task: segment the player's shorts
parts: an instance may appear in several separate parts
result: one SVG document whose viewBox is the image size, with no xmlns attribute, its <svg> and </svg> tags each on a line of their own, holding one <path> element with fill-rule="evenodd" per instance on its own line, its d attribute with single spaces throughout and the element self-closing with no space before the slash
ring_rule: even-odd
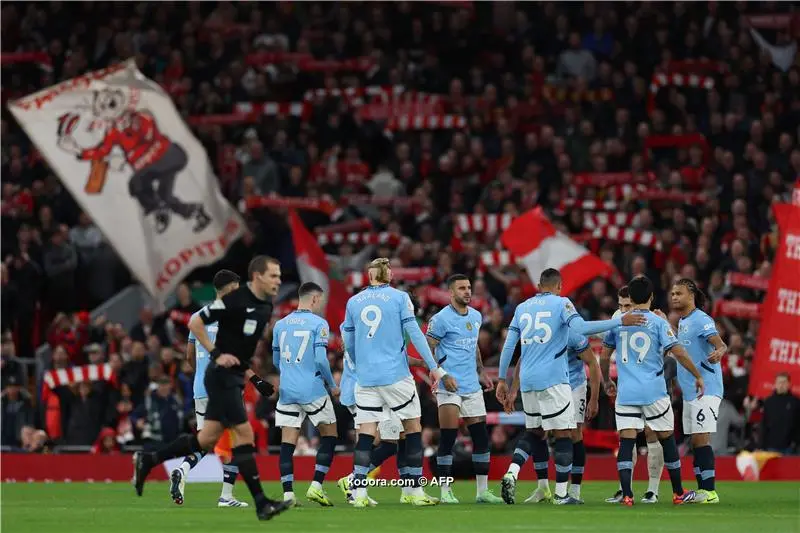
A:
<svg viewBox="0 0 800 533">
<path fill-rule="evenodd" d="M 648 405 L 620 405 L 618 402 L 615 406 L 615 417 L 617 430 L 630 429 L 643 430 L 645 425 L 655 432 L 669 431 L 673 431 L 674 427 L 674 417 L 671 405 L 671 401 L 669 397 L 664 397 Z"/>
<path fill-rule="evenodd" d="M 572 398 L 576 424 L 583 424 L 585 421 L 587 398 L 587 383 L 584 382 L 572 390 Z"/>
<path fill-rule="evenodd" d="M 719 396 L 705 395 L 694 400 L 683 402 L 683 430 L 685 434 L 715 433 L 717 430 L 717 422 L 721 400 Z"/>
<path fill-rule="evenodd" d="M 542 428 L 546 431 L 551 430 L 563 430 L 576 428 L 574 409 L 572 398 L 572 392 L 569 384 L 558 384 L 541 391 L 522 391 L 523 409 L 525 413 L 525 424 L 528 429 Z"/>
<path fill-rule="evenodd" d="M 380 386 L 362 387 L 357 384 L 355 390 L 356 405 L 357 409 L 356 420 L 357 425 L 372 422 L 381 422 L 390 418 L 390 411 L 401 420 L 406 420 L 421 417 L 420 403 L 413 378 L 409 376 L 393 384 Z"/>
<path fill-rule="evenodd" d="M 438 406 L 449 405 L 455 405 L 459 407 L 459 413 L 462 418 L 475 417 L 482 417 L 486 416 L 486 411 L 483 392 L 482 390 L 469 394 L 461 395 L 443 390 L 437 390 L 436 395 Z"/>
<path fill-rule="evenodd" d="M 381 439 L 389 441 L 399 440 L 401 434 L 404 430 L 402 422 L 393 411 L 388 410 L 388 419 L 378 423 L 378 429 Z M 355 405 L 347 407 L 352 416 L 355 417 L 357 410 Z"/>
<path fill-rule="evenodd" d="M 310 403 L 304 404 L 283 404 L 279 401 L 276 407 L 275 416 L 275 425 L 279 427 L 287 427 L 300 428 L 303 422 L 307 417 L 315 427 L 324 424 L 336 424 L 336 418 L 333 403 L 327 394 Z"/>
<path fill-rule="evenodd" d="M 220 422 L 224 427 L 233 427 L 247 422 L 248 420 L 243 398 L 243 377 L 221 368 L 214 366 L 210 366 L 205 375 L 204 381 L 208 397 L 206 407 L 204 419 Z"/>
<path fill-rule="evenodd" d="M 204 423 L 205 416 L 207 408 L 208 398 L 196 398 L 194 401 L 194 405 L 196 420 L 196 426 L 198 431 L 202 430 Z"/>
</svg>

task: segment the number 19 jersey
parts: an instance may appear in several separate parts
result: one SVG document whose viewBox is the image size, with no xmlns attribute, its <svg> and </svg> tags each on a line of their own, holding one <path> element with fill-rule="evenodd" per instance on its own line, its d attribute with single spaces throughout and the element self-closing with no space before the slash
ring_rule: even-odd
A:
<svg viewBox="0 0 800 533">
<path fill-rule="evenodd" d="M 414 308 L 408 294 L 387 285 L 368 286 L 348 300 L 343 331 L 354 333 L 354 353 L 349 354 L 355 364 L 357 382 L 360 387 L 380 386 L 393 384 L 411 375 L 408 367 L 403 326 L 406 322 L 415 321 Z"/>
<path fill-rule="evenodd" d="M 664 375 L 664 354 L 679 343 L 667 321 L 649 311 L 636 309 L 632 312 L 644 314 L 648 322 L 642 326 L 620 326 L 609 331 L 604 341 L 605 346 L 616 349 L 616 363 L 618 379 L 618 390 L 617 403 L 621 405 L 631 405 L 635 406 L 648 405 L 668 396 Z"/>
<path fill-rule="evenodd" d="M 567 346 L 570 331 L 568 325 L 571 320 L 579 316 L 569 299 L 549 293 L 540 293 L 517 306 L 509 329 L 519 334 L 521 347 L 520 364 L 520 382 L 522 391 L 541 391 L 558 384 L 569 384 Z"/>
</svg>

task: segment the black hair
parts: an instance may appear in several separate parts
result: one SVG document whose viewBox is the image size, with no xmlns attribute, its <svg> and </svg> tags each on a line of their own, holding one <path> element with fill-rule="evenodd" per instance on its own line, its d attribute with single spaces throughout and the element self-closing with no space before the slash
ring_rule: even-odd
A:
<svg viewBox="0 0 800 533">
<path fill-rule="evenodd" d="M 539 284 L 542 286 L 549 286 L 553 285 L 557 283 L 561 280 L 561 275 L 559 271 L 552 268 L 548 268 L 543 271 L 540 276 Z"/>
<path fill-rule="evenodd" d="M 677 285 L 685 286 L 694 297 L 695 306 L 698 308 L 703 308 L 705 305 L 707 299 L 704 293 L 700 290 L 695 281 L 688 278 L 681 278 L 674 284 Z"/>
<path fill-rule="evenodd" d="M 629 289 L 627 285 L 624 285 L 618 289 L 617 294 L 618 298 L 623 298 L 627 299 L 630 298 L 630 293 Z"/>
<path fill-rule="evenodd" d="M 280 262 L 278 260 L 266 255 L 256 255 L 250 262 L 248 266 L 248 279 L 252 280 L 254 274 L 262 274 L 266 272 L 269 264 L 275 264 L 279 266 Z"/>
<path fill-rule="evenodd" d="M 307 295 L 314 293 L 320 293 L 324 292 L 321 286 L 315 283 L 311 282 L 306 282 L 301 285 L 298 290 L 298 297 L 302 298 Z"/>
<path fill-rule="evenodd" d="M 217 291 L 221 290 L 228 285 L 232 283 L 236 283 L 240 282 L 240 276 L 230 270 L 222 269 L 215 274 L 213 278 L 213 286 Z"/>
<path fill-rule="evenodd" d="M 649 301 L 653 294 L 654 287 L 652 282 L 646 276 L 637 276 L 628 283 L 628 287 L 632 303 L 636 305 L 646 304 Z"/>
<path fill-rule="evenodd" d="M 458 281 L 465 281 L 463 280 L 469 281 L 469 277 L 463 274 L 454 274 L 449 277 L 448 277 L 446 281 L 448 288 L 452 288 L 453 284 Z"/>
</svg>

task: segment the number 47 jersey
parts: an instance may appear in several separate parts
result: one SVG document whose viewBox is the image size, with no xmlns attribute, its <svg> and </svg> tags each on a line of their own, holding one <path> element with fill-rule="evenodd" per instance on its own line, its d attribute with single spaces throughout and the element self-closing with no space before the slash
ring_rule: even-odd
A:
<svg viewBox="0 0 800 533">
<path fill-rule="evenodd" d="M 280 380 L 279 395 L 281 404 L 308 404 L 326 395 L 325 380 L 333 387 L 333 382 L 327 357 L 327 347 L 329 336 L 329 327 L 325 320 L 309 311 L 296 310 L 277 322 L 273 330 L 273 363 L 280 371 Z"/>
</svg>

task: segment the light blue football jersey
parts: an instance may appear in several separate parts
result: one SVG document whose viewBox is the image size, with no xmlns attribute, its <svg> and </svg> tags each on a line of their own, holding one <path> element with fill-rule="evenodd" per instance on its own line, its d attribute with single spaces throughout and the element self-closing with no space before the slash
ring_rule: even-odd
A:
<svg viewBox="0 0 800 533">
<path fill-rule="evenodd" d="M 329 336 L 328 323 L 322 318 L 306 310 L 296 310 L 277 322 L 273 330 L 273 361 L 280 372 L 279 400 L 283 404 L 308 404 L 326 395 L 325 382 L 331 387 L 335 386 L 327 357 L 327 347 Z"/>
<path fill-rule="evenodd" d="M 462 316 L 451 304 L 440 310 L 431 320 L 426 334 L 439 342 L 435 352 L 435 357 L 439 365 L 455 378 L 458 385 L 457 394 L 464 395 L 470 394 L 480 391 L 481 387 L 478 379 L 476 355 L 478 338 L 482 319 L 481 313 L 472 307 L 467 307 L 467 312 Z M 438 390 L 445 390 L 444 385 L 440 381 Z"/>
<path fill-rule="evenodd" d="M 686 317 L 680 319 L 678 329 L 678 340 L 688 353 L 703 378 L 705 386 L 704 395 L 723 397 L 724 390 L 721 363 L 709 363 L 708 358 L 715 348 L 707 339 L 718 334 L 714 320 L 707 314 L 699 309 L 695 309 Z M 689 401 L 696 399 L 695 380 L 694 376 L 681 365 L 677 366 L 677 376 L 684 400 Z"/>
<path fill-rule="evenodd" d="M 354 365 L 347 352 L 345 350 L 343 362 L 343 369 L 340 382 L 340 402 L 342 406 L 350 407 L 355 405 L 355 392 L 356 378 Z"/>
<path fill-rule="evenodd" d="M 414 340 L 414 333 L 419 339 L 414 344 L 430 368 L 435 368 L 435 362 L 416 321 L 413 305 L 407 293 L 385 285 L 377 285 L 368 287 L 349 299 L 346 308 L 346 314 L 342 332 L 346 347 L 355 365 L 357 382 L 363 387 L 390 385 L 410 376 L 406 352 L 404 328 L 409 326 L 409 333 Z"/>
<path fill-rule="evenodd" d="M 544 390 L 555 385 L 569 383 L 568 361 L 566 356 L 570 322 L 579 317 L 575 308 L 568 298 L 545 292 L 538 294 L 519 304 L 515 310 L 501 356 L 500 367 L 500 377 L 506 376 L 513 351 L 518 340 L 521 344 L 520 367 L 520 376 L 521 390 L 525 392 Z"/>
<path fill-rule="evenodd" d="M 193 393 L 194 399 L 202 398 L 206 398 L 207 394 L 204 382 L 206 370 L 211 359 L 209 353 L 197 340 L 193 333 L 190 333 L 187 341 L 195 345 L 195 372 L 193 382 Z M 213 323 L 204 326 L 210 341 L 215 342 L 218 329 L 218 323 Z M 197 316 L 203 309 L 193 314 L 191 318 Z"/>
<path fill-rule="evenodd" d="M 587 337 L 571 331 L 568 340 L 568 360 L 569 378 L 570 386 L 573 390 L 584 384 L 587 380 L 584 361 L 579 356 L 588 348 L 589 344 Z"/>
<path fill-rule="evenodd" d="M 620 405 L 648 405 L 668 395 L 664 374 L 664 357 L 666 352 L 679 343 L 667 321 L 647 310 L 638 309 L 631 312 L 644 314 L 647 320 L 645 326 L 620 326 L 609 331 L 604 341 L 604 345 L 616 349 L 617 387 L 618 392 L 617 401 Z"/>
</svg>

